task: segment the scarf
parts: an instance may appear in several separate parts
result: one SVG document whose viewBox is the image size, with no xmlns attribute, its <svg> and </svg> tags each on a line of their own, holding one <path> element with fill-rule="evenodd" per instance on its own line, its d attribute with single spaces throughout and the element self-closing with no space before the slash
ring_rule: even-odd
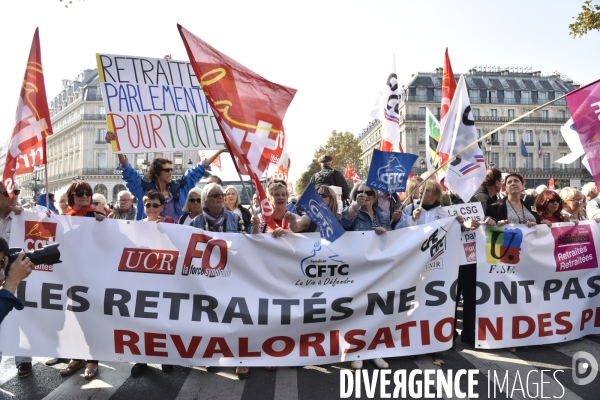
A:
<svg viewBox="0 0 600 400">
<path fill-rule="evenodd" d="M 428 205 L 426 204 L 422 204 L 422 208 L 428 211 L 436 207 L 440 206 L 440 202 L 438 201 L 437 201 L 432 204 Z"/>
<path fill-rule="evenodd" d="M 67 211 L 64 215 L 86 217 L 88 212 L 95 212 L 95 208 L 91 205 L 89 205 L 79 210 L 76 210 L 69 206 Z"/>
<path fill-rule="evenodd" d="M 223 232 L 223 231 L 222 227 L 225 220 L 226 215 L 225 208 L 222 209 L 220 214 L 216 216 L 211 215 L 208 210 L 208 208 L 203 208 L 203 214 L 205 221 L 206 221 L 213 227 L 213 231 L 216 232 Z"/>
</svg>

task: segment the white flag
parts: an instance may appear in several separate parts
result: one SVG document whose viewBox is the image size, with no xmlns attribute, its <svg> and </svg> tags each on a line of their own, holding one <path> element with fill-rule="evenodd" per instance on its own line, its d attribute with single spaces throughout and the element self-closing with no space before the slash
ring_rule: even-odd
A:
<svg viewBox="0 0 600 400">
<path fill-rule="evenodd" d="M 572 118 L 570 118 L 561 128 L 561 133 L 571 152 L 571 153 L 555 161 L 555 163 L 564 164 L 570 164 L 577 160 L 580 157 L 585 154 L 584 150 Z M 591 172 L 587 158 L 587 156 L 585 156 L 582 161 L 582 164 Z"/>
<path fill-rule="evenodd" d="M 400 140 L 399 125 L 400 121 L 399 110 L 399 98 L 398 81 L 396 72 L 395 57 L 393 60 L 391 72 L 388 77 L 386 85 L 378 95 L 374 108 L 371 113 L 372 117 L 382 120 L 383 133 L 382 144 L 380 150 L 387 151 L 402 152 L 400 145 Z"/>
<path fill-rule="evenodd" d="M 446 160 L 464 149 L 469 145 L 477 141 L 479 137 L 475 126 L 464 76 L 460 77 L 455 94 L 442 130 L 440 145 L 437 151 L 442 154 L 442 159 Z M 460 196 L 464 201 L 468 201 L 484 181 L 486 174 L 485 161 L 479 145 L 474 145 L 450 162 L 446 172 L 445 185 Z"/>
</svg>

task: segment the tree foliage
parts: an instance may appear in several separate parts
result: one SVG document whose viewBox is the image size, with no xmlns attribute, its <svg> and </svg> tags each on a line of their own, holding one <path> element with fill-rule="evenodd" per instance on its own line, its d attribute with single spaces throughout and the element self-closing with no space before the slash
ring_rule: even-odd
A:
<svg viewBox="0 0 600 400">
<path fill-rule="evenodd" d="M 331 155 L 334 159 L 333 168 L 343 173 L 345 169 L 346 164 L 351 164 L 356 171 L 361 177 L 366 178 L 366 172 L 361 164 L 360 157 L 362 151 L 357 140 L 351 132 L 340 132 L 333 130 L 325 145 L 319 147 L 314 153 L 313 160 L 306 170 L 296 182 L 295 189 L 296 193 L 302 193 L 306 187 L 310 182 L 311 177 L 320 170 L 320 165 L 317 160 L 321 156 L 327 154 Z M 348 180 L 350 188 L 352 186 L 352 181 Z"/>
<path fill-rule="evenodd" d="M 600 5 L 596 4 L 592 4 L 592 0 L 586 0 L 582 7 L 582 12 L 575 18 L 575 22 L 569 25 L 569 29 L 574 38 L 581 37 L 593 30 L 600 30 Z"/>
</svg>

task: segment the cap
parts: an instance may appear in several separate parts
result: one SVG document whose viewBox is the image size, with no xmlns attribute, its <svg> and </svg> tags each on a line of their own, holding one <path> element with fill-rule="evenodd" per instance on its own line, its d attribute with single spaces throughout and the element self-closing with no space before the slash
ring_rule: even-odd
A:
<svg viewBox="0 0 600 400">
<path fill-rule="evenodd" d="M 328 163 L 333 161 L 333 157 L 330 155 L 322 155 L 318 160 L 319 163 Z"/>
</svg>

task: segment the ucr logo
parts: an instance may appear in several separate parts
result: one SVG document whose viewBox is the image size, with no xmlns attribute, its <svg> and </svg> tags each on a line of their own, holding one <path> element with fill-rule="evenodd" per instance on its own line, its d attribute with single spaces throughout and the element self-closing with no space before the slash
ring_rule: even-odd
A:
<svg viewBox="0 0 600 400">
<path fill-rule="evenodd" d="M 171 274 L 172 276 L 175 272 L 179 251 L 158 250 L 135 248 L 124 248 L 118 269 L 120 271 L 148 273 Z"/>
<path fill-rule="evenodd" d="M 56 241 L 56 233 L 57 223 L 45 222 L 25 221 L 25 226 L 24 249 L 28 251 L 33 251 L 41 248 Z"/>
<path fill-rule="evenodd" d="M 389 186 L 393 186 L 402 182 L 406 175 L 405 168 L 401 165 L 400 160 L 396 157 L 392 155 L 389 159 L 387 166 L 380 167 L 377 171 L 378 179 Z"/>
<path fill-rule="evenodd" d="M 520 256 L 521 246 L 523 238 L 523 234 L 521 230 L 517 228 L 486 227 L 485 231 L 486 237 L 486 259 L 489 264 L 495 264 L 499 262 L 507 264 L 518 264 L 520 260 Z"/>
</svg>

